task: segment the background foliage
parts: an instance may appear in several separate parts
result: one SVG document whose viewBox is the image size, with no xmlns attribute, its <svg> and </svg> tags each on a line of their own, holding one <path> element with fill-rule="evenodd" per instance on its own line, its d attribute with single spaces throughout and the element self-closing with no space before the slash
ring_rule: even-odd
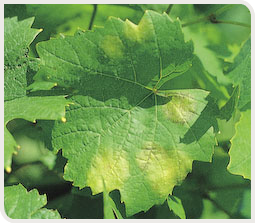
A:
<svg viewBox="0 0 255 223">
<path fill-rule="evenodd" d="M 13 218 L 251 218 L 251 106 L 251 67 L 250 11 L 243 5 L 176 5 L 5 5 L 4 15 L 5 19 L 5 136 L 5 209 L 8 216 Z M 89 106 L 117 106 L 126 109 L 134 108 L 134 117 L 143 116 L 145 121 L 135 121 L 138 127 L 134 135 L 144 126 L 153 126 L 154 108 L 151 104 L 156 103 L 160 115 L 165 116 L 160 110 L 169 98 L 173 101 L 168 111 L 178 107 L 178 114 L 171 113 L 175 120 L 162 119 L 157 122 L 161 125 L 169 123 L 166 129 L 178 139 L 177 148 L 189 155 L 170 167 L 180 171 L 174 183 L 165 185 L 164 178 L 157 177 L 157 182 L 142 178 L 137 167 L 129 160 L 138 176 L 123 187 L 112 190 L 110 181 L 116 178 L 104 171 L 105 167 L 101 159 L 94 161 L 98 167 L 94 172 L 93 179 L 86 185 L 86 177 L 80 175 L 89 171 L 81 165 L 90 166 L 90 157 L 82 158 L 82 149 L 93 138 L 93 134 L 80 135 L 81 131 L 89 130 L 102 134 L 101 128 L 97 127 L 97 109 L 93 109 L 91 113 L 82 110 Z M 132 84 L 125 82 L 121 83 L 122 95 L 128 98 L 128 103 L 120 99 L 109 104 L 99 95 L 101 86 L 105 86 L 103 97 L 118 97 L 120 82 L 108 81 L 102 77 L 82 79 L 78 74 L 91 74 L 91 71 L 84 71 L 85 66 L 104 72 L 113 70 L 117 67 L 118 75 L 126 74 L 129 67 L 129 57 L 122 58 L 119 49 L 129 51 L 127 55 L 136 56 L 133 66 L 139 82 L 147 88 L 142 90 Z M 91 45 L 100 42 L 100 38 L 108 35 L 118 30 L 124 44 L 108 39 L 104 46 L 104 52 L 113 59 L 104 64 L 104 55 Z M 155 160 L 168 169 L 171 159 L 157 154 L 166 145 L 170 145 L 176 141 L 162 137 L 159 148 L 152 143 L 145 146 L 156 150 Z M 148 194 L 136 193 L 135 184 L 141 179 L 147 188 L 155 184 L 164 191 L 159 196 L 149 189 Z M 113 133 L 118 139 L 118 133 L 127 128 L 124 124 L 104 136 L 103 143 L 113 146 L 110 141 Z M 119 111 L 105 109 L 100 112 L 109 120 L 123 114 Z M 154 68 L 161 70 L 164 77 L 169 71 L 173 75 L 168 79 L 153 77 Z M 131 30 L 134 25 L 110 17 L 116 17 L 137 24 L 142 20 L 145 28 Z M 120 179 L 125 175 L 125 161 L 117 164 Z M 149 174 L 157 175 L 161 171 L 154 164 L 148 166 Z M 143 32 L 151 33 L 151 29 L 146 29 L 153 22 L 156 32 L 151 36 L 141 37 Z M 158 49 L 162 52 L 157 58 L 155 49 L 148 44 L 158 39 Z M 178 116 L 181 110 L 184 114 L 187 110 L 194 115 L 187 120 Z M 107 156 L 110 163 L 116 160 L 112 154 L 104 154 L 99 152 L 96 157 Z M 192 154 L 200 148 L 206 148 L 206 154 Z M 140 42 L 136 46 L 130 47 L 135 36 Z M 75 134 L 73 138 L 64 136 L 70 129 Z M 166 130 L 155 127 L 159 135 L 164 135 Z M 138 102 L 146 95 L 150 98 L 138 106 Z M 188 92 L 187 100 L 179 99 L 176 95 L 184 95 Z M 155 99 L 148 94 L 146 89 L 155 91 Z M 76 57 L 83 59 L 78 61 L 82 69 L 76 67 Z M 123 37 L 121 33 L 127 29 L 129 36 Z M 113 23 L 118 27 L 115 31 L 111 28 Z M 159 58 L 161 63 L 158 69 L 156 62 Z M 150 133 L 143 133 L 143 140 L 147 137 Z M 188 101 L 191 97 L 196 98 L 192 103 Z M 184 120 L 189 127 L 181 125 Z M 101 185 L 99 189 L 93 180 Z M 182 149 L 185 144 L 188 152 Z M 197 114 L 192 113 L 195 106 Z M 25 205 L 18 202 L 26 200 Z M 100 173 L 104 177 L 101 183 Z M 30 211 L 31 204 L 35 209 Z M 190 54 L 194 49 L 194 57 Z M 80 113 L 72 110 L 80 109 Z"/>
</svg>

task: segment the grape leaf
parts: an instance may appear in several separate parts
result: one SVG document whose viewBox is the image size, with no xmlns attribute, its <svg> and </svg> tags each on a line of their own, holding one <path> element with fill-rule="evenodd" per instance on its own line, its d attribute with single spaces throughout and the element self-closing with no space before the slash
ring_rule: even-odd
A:
<svg viewBox="0 0 255 223">
<path fill-rule="evenodd" d="M 115 214 L 118 220 L 119 219 L 123 219 L 123 218 L 120 212 L 117 208 L 116 205 L 112 199 L 109 195 L 108 191 L 107 193 L 105 186 L 104 189 L 103 195 L 104 207 L 104 218 L 107 219 L 115 219 Z"/>
<path fill-rule="evenodd" d="M 5 125 L 4 132 L 5 149 L 4 156 L 4 165 L 7 172 L 10 172 L 11 161 L 12 155 L 15 151 L 18 146 L 6 126 L 9 121 L 20 118 L 29 121 L 34 122 L 38 119 L 44 119 L 51 120 L 62 119 L 62 121 L 65 121 L 65 108 L 69 103 L 64 96 L 59 96 L 37 97 L 29 97 L 25 96 L 25 97 L 15 99 L 10 101 L 6 101 L 4 104 L 4 121 Z"/>
<path fill-rule="evenodd" d="M 193 48 L 191 42 L 185 42 L 179 22 L 173 22 L 166 14 L 162 15 L 151 11 L 146 11 L 144 16 L 138 25 L 115 18 L 109 18 L 104 28 L 95 29 L 94 32 L 85 32 L 75 36 L 51 40 L 37 45 L 39 55 L 44 65 L 35 76 L 35 81 L 44 81 L 55 82 L 60 86 L 75 89 L 76 93 L 70 99 L 74 104 L 67 109 L 66 117 L 67 123 L 56 122 L 52 134 L 52 143 L 55 150 L 62 149 L 63 154 L 68 160 L 64 176 L 66 180 L 73 181 L 73 185 L 82 188 L 90 186 L 94 195 L 104 191 L 103 181 L 107 192 L 119 188 L 121 195 L 121 200 L 125 202 L 127 217 L 140 211 L 147 211 L 152 205 L 163 203 L 176 184 L 180 184 L 192 167 L 192 161 L 196 159 L 206 161 L 211 161 L 213 147 L 215 143 L 212 128 L 200 135 L 199 128 L 191 128 L 207 105 L 208 91 L 191 89 L 183 90 L 160 90 L 161 86 L 171 79 L 180 75 L 189 68 L 193 57 Z M 189 130 L 190 131 L 183 143 L 181 140 Z"/>
<path fill-rule="evenodd" d="M 230 162 L 228 166 L 228 170 L 232 173 L 241 175 L 245 178 L 251 179 L 251 110 L 246 110 L 245 112 L 241 112 L 241 115 L 240 120 L 236 125 L 236 133 L 234 136 L 231 140 L 231 144 L 232 144 L 229 152 L 230 158 Z"/>
<path fill-rule="evenodd" d="M 19 185 L 8 186 L 4 187 L 4 208 L 7 215 L 9 217 L 13 219 L 61 219 L 61 217 L 58 212 L 59 211 L 50 210 L 42 207 L 47 204 L 47 200 L 46 195 L 39 195 L 38 190 L 34 189 L 28 192 L 27 191 L 21 184 L 17 184 Z"/>
<path fill-rule="evenodd" d="M 187 219 L 210 218 L 231 218 L 238 219 L 246 217 L 248 213 L 244 216 L 241 212 L 243 208 L 242 206 L 247 205 L 246 211 L 249 212 L 249 201 L 245 198 L 250 190 L 251 184 L 250 180 L 247 180 L 240 176 L 231 174 L 227 169 L 227 167 L 229 160 L 229 156 L 222 148 L 216 147 L 214 153 L 212 163 L 200 162 L 193 162 L 193 171 L 185 180 L 181 186 L 175 187 L 173 194 L 181 199 L 186 215 Z M 208 201 L 206 205 L 204 201 Z"/>
<path fill-rule="evenodd" d="M 10 120 L 21 118 L 33 122 L 37 119 L 47 119 L 52 120 L 64 118 L 65 112 L 65 107 L 68 103 L 64 96 L 46 97 L 28 97 L 26 92 L 27 82 L 27 71 L 28 73 L 31 65 L 31 69 L 38 64 L 35 59 L 31 59 L 27 54 L 29 45 L 35 37 L 40 31 L 30 28 L 34 19 L 31 18 L 18 22 L 16 17 L 12 18 L 6 18 L 4 21 L 4 62 L 5 66 L 4 85 L 5 100 L 4 105 L 4 142 L 5 146 L 4 151 L 4 166 L 7 172 L 11 172 L 12 155 L 19 146 L 16 143 L 6 126 Z"/>
<path fill-rule="evenodd" d="M 168 205 L 170 210 L 171 210 L 178 216 L 182 219 L 186 219 L 186 217 L 184 209 L 182 205 L 182 204 L 181 200 L 177 197 L 172 195 L 169 195 L 167 199 Z"/>
<path fill-rule="evenodd" d="M 216 16 L 216 20 L 225 21 L 234 21 L 249 24 L 251 20 L 249 11 L 246 6 L 240 4 L 232 5 L 231 4 L 225 5 L 219 4 L 221 5 L 209 5 L 205 6 L 201 5 L 194 5 L 194 9 L 187 12 L 182 20 L 184 27 L 184 31 L 186 39 L 192 39 L 194 42 L 194 51 L 201 61 L 208 72 L 217 78 L 218 82 L 222 84 L 230 84 L 230 80 L 223 74 L 224 62 L 232 62 L 234 57 L 237 54 L 241 47 L 242 42 L 246 40 L 250 35 L 250 29 L 246 27 L 224 24 L 219 24 L 212 23 L 209 18 L 212 15 Z M 172 16 L 180 16 L 175 11 L 175 6 L 177 9 L 179 5 L 174 5 L 173 9 L 171 12 Z M 201 14 L 199 15 L 197 10 L 193 10 L 201 8 Z M 179 6 L 181 11 L 183 6 Z M 195 22 L 200 20 L 200 23 Z M 237 13 L 239 16 L 235 16 Z"/>
<path fill-rule="evenodd" d="M 31 18 L 18 22 L 16 17 L 4 19 L 4 74 L 4 88 L 5 100 L 10 100 L 15 98 L 22 97 L 26 95 L 26 88 L 27 84 L 26 75 L 30 60 L 26 55 L 28 51 L 28 46 L 38 34 L 42 30 L 34 29 L 30 28 L 35 18 Z"/>
<path fill-rule="evenodd" d="M 234 85 L 240 85 L 240 97 L 238 103 L 238 107 L 241 111 L 247 104 L 250 104 L 251 100 L 251 39 L 249 38 L 245 43 L 237 57 L 236 56 L 235 61 L 227 75 L 232 81 L 233 81 Z"/>
<path fill-rule="evenodd" d="M 220 118 L 225 119 L 228 121 L 232 116 L 232 112 L 233 113 L 235 112 L 237 108 L 238 102 L 240 91 L 239 86 L 235 87 L 233 91 L 231 96 L 224 106 L 221 108 L 220 113 Z"/>
</svg>

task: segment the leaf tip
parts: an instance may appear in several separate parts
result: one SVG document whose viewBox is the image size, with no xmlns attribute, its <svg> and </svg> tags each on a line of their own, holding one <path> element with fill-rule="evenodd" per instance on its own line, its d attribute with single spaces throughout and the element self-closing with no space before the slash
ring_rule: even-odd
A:
<svg viewBox="0 0 255 223">
<path fill-rule="evenodd" d="M 62 117 L 61 120 L 64 124 L 66 122 L 66 118 L 64 117 Z"/>
<path fill-rule="evenodd" d="M 11 173 L 12 170 L 11 167 L 6 167 L 6 171 L 7 173 Z"/>
</svg>

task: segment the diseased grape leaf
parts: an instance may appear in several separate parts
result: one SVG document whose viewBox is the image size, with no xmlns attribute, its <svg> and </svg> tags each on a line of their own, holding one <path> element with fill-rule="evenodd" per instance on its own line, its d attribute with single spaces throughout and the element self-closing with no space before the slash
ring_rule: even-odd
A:
<svg viewBox="0 0 255 223">
<path fill-rule="evenodd" d="M 241 112 L 241 115 L 240 120 L 236 125 L 236 133 L 232 139 L 231 140 L 231 144 L 232 144 L 229 152 L 230 158 L 230 162 L 228 166 L 228 170 L 232 173 L 241 175 L 245 178 L 251 179 L 251 111 L 250 109 L 243 112 Z"/>
<path fill-rule="evenodd" d="M 17 184 L 19 185 L 8 186 L 4 187 L 4 208 L 7 215 L 9 217 L 13 219 L 61 219 L 61 217 L 58 212 L 59 211 L 54 210 L 50 210 L 42 207 L 47 204 L 47 200 L 46 195 L 39 195 L 38 190 L 34 189 L 28 192 L 21 184 Z"/>
<path fill-rule="evenodd" d="M 121 200 L 125 202 L 127 217 L 140 211 L 145 211 L 155 204 L 162 204 L 175 185 L 180 184 L 192 167 L 192 160 L 210 161 L 215 143 L 213 131 L 210 126 L 202 133 L 199 127 L 208 122 L 202 118 L 198 127 L 191 128 L 206 107 L 208 92 L 203 90 L 188 89 L 184 90 L 160 90 L 161 86 L 169 80 L 180 75 L 188 69 L 192 63 L 193 51 L 192 43 L 185 42 L 179 22 L 173 22 L 165 13 L 163 15 L 147 10 L 139 25 L 111 17 L 103 28 L 98 28 L 91 32 L 85 32 L 75 36 L 52 40 L 38 44 L 37 49 L 43 65 L 35 77 L 35 81 L 47 81 L 56 83 L 60 86 L 74 89 L 75 95 L 69 99 L 74 103 L 67 110 L 66 117 L 67 123 L 56 122 L 52 134 L 52 143 L 55 151 L 62 149 L 63 154 L 68 160 L 65 170 L 64 179 L 73 181 L 73 185 L 82 188 L 90 186 L 94 195 L 104 191 L 105 182 L 105 191 L 109 192 L 115 189 L 120 190 Z M 185 141 L 180 141 L 185 135 Z"/>
<path fill-rule="evenodd" d="M 12 18 L 6 18 L 4 21 L 4 64 L 5 68 L 4 73 L 4 91 L 5 95 L 4 110 L 4 142 L 5 146 L 4 151 L 4 166 L 6 171 L 10 173 L 11 169 L 12 155 L 19 146 L 16 143 L 6 126 L 10 120 L 21 118 L 33 122 L 37 119 L 47 119 L 52 120 L 64 118 L 65 112 L 65 107 L 68 103 L 64 96 L 46 97 L 30 97 L 26 96 L 27 78 L 32 78 L 27 76 L 30 70 L 35 70 L 34 66 L 38 66 L 38 61 L 34 58 L 27 57 L 29 45 L 40 31 L 35 29 L 30 28 L 34 19 L 31 18 L 18 22 L 16 17 Z"/>
</svg>

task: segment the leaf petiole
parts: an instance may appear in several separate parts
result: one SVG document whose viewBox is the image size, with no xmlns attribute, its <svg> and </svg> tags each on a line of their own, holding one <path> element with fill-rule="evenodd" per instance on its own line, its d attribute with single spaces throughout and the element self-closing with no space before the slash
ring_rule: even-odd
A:
<svg viewBox="0 0 255 223">
<path fill-rule="evenodd" d="M 88 30 L 91 30 L 93 25 L 94 20 L 96 15 L 97 9 L 97 4 L 94 4 L 93 7 L 94 7 L 93 10 L 90 22 Z"/>
</svg>

